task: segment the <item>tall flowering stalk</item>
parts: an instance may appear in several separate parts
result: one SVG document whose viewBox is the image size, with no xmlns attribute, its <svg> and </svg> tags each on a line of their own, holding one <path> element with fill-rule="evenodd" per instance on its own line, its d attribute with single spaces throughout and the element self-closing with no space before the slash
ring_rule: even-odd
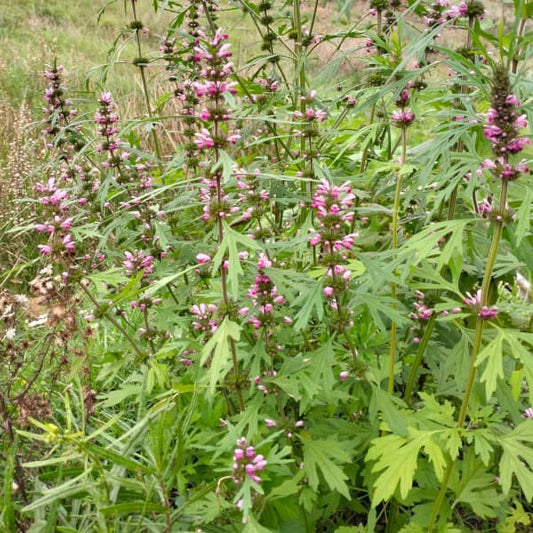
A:
<svg viewBox="0 0 533 533">
<path fill-rule="evenodd" d="M 333 317 L 333 327 L 335 331 L 343 332 L 355 360 L 357 353 L 347 331 L 353 324 L 351 317 L 351 311 L 345 306 L 347 290 L 351 279 L 351 271 L 344 266 L 348 258 L 353 254 L 353 250 L 358 234 L 350 231 L 354 216 L 353 208 L 355 197 L 348 182 L 339 186 L 335 186 L 323 181 L 318 187 L 313 197 L 311 205 L 319 225 L 319 229 L 314 232 L 309 239 L 310 245 L 319 253 L 319 262 L 326 267 L 326 275 L 324 283 L 323 293 L 328 301 Z"/>
<path fill-rule="evenodd" d="M 491 142 L 494 158 L 484 162 L 483 169 L 489 171 L 493 178 L 500 182 L 500 191 L 498 205 L 491 217 L 493 233 L 480 291 L 475 296 L 469 295 L 464 301 L 476 312 L 476 324 L 470 360 L 470 366 L 457 422 L 457 428 L 463 428 L 466 420 L 468 406 L 476 378 L 476 359 L 482 348 L 483 332 L 486 322 L 497 317 L 497 309 L 489 303 L 489 291 L 504 224 L 510 220 L 508 216 L 507 197 L 509 182 L 516 179 L 529 170 L 524 162 L 512 163 L 511 157 L 517 154 L 530 144 L 530 140 L 519 135 L 520 128 L 527 127 L 525 115 L 519 114 L 520 100 L 513 94 L 508 70 L 503 65 L 495 66 L 492 91 L 492 105 L 487 114 L 488 123 L 484 130 L 484 136 Z M 438 496 L 434 503 L 428 531 L 432 531 L 439 514 L 448 486 L 455 462 L 449 459 Z"/>
<path fill-rule="evenodd" d="M 464 2 L 458 6 L 450 6 L 449 0 L 435 0 L 431 5 L 431 10 L 423 17 L 423 21 L 432 29 L 443 25 L 448 21 L 466 17 L 468 21 L 465 44 L 459 51 L 465 57 L 474 60 L 475 56 L 472 50 L 472 30 L 476 21 L 482 17 L 484 13 L 483 4 L 477 0 L 466 3 Z M 437 314 L 433 313 L 427 322 L 419 341 L 416 355 L 411 367 L 404 394 L 405 401 L 409 403 L 419 367 L 423 359 L 425 351 L 435 328 Z M 448 200 L 447 219 L 452 221 L 455 216 L 456 205 L 459 185 L 455 185 Z M 457 82 L 453 84 L 453 88 L 461 95 L 468 95 L 469 88 L 462 76 Z M 464 149 L 464 141 L 459 139 L 455 147 L 456 153 L 462 153 Z M 464 116 L 458 115 L 455 120 L 463 120 Z M 459 100 L 459 105 L 464 109 L 464 102 Z M 435 298 L 439 297 L 441 291 L 436 291 Z M 426 50 L 426 55 L 431 49 L 431 48 Z"/>
<path fill-rule="evenodd" d="M 202 219 L 207 222 L 213 222 L 217 230 L 217 239 L 219 244 L 224 240 L 224 221 L 233 213 L 239 211 L 238 207 L 233 205 L 223 187 L 223 174 L 220 163 L 221 159 L 221 150 L 237 143 L 240 138 L 238 131 L 232 129 L 230 124 L 231 112 L 225 101 L 225 94 L 236 94 L 235 83 L 230 80 L 232 69 L 230 45 L 227 41 L 229 37 L 218 27 L 210 39 L 204 32 L 199 31 L 199 38 L 194 49 L 194 58 L 199 64 L 199 77 L 194 83 L 200 111 L 198 118 L 202 125 L 194 140 L 199 152 L 199 156 L 204 158 L 201 164 L 205 174 L 202 180 L 201 199 L 204 205 Z M 240 381 L 240 373 L 235 342 L 230 336 L 229 341 L 236 389 L 241 412 L 245 410 Z M 219 311 L 222 316 L 228 316 L 233 312 L 234 304 L 230 301 L 227 284 L 227 272 L 223 261 L 220 270 L 223 306 Z"/>
<path fill-rule="evenodd" d="M 415 114 L 408 107 L 410 100 L 407 89 L 403 89 L 398 97 L 396 101 L 397 110 L 392 113 L 391 120 L 401 130 L 401 144 L 402 150 L 399 165 L 399 169 L 396 182 L 395 194 L 393 208 L 393 216 L 391 228 L 392 236 L 392 249 L 396 250 L 398 246 L 399 216 L 402 181 L 402 167 L 405 165 L 407 153 L 407 128 L 415 121 Z M 390 339 L 389 361 L 388 384 L 388 392 L 392 395 L 394 388 L 394 377 L 396 353 L 397 335 L 397 326 L 394 319 L 391 324 Z M 393 306 L 396 307 L 397 288 L 396 283 L 391 283 L 391 297 L 393 301 Z"/>
<path fill-rule="evenodd" d="M 246 295 L 251 301 L 253 305 L 252 309 L 245 307 L 240 309 L 239 313 L 244 316 L 248 317 L 248 321 L 256 332 L 263 331 L 263 336 L 262 340 L 264 344 L 266 353 L 268 353 L 272 361 L 272 371 L 275 357 L 281 348 L 275 336 L 275 328 L 279 320 L 277 310 L 281 306 L 286 304 L 285 298 L 280 295 L 276 286 L 265 272 L 265 269 L 272 267 L 272 262 L 264 252 L 260 252 L 257 264 L 257 272 L 254 283 L 249 289 Z M 284 322 L 288 324 L 293 322 L 289 317 L 285 317 Z M 259 336 L 257 332 L 255 336 Z"/>
<path fill-rule="evenodd" d="M 143 55 L 141 40 L 141 35 L 144 28 L 143 24 L 138 18 L 136 4 L 137 0 L 131 0 L 131 4 L 133 19 L 129 25 L 130 30 L 134 33 L 138 56 L 133 60 L 133 64 L 139 68 L 145 101 L 147 114 L 151 120 L 153 117 L 153 113 L 149 89 L 147 79 L 146 72 L 149 62 Z M 159 140 L 155 126 L 151 128 L 151 133 L 160 171 L 162 171 L 162 154 Z"/>
</svg>

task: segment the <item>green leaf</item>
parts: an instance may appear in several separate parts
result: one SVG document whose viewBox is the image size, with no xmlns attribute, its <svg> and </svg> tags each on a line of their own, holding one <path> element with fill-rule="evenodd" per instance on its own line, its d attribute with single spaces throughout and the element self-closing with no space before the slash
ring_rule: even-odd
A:
<svg viewBox="0 0 533 533">
<path fill-rule="evenodd" d="M 122 386 L 122 388 L 103 394 L 99 395 L 97 399 L 106 399 L 98 405 L 103 408 L 111 407 L 116 405 L 120 403 L 131 396 L 137 396 L 141 392 L 142 386 L 141 384 L 127 384 Z"/>
<path fill-rule="evenodd" d="M 6 531 L 17 531 L 15 512 L 13 504 L 13 486 L 15 466 L 15 460 L 17 449 L 18 437 L 15 437 L 15 441 L 8 449 L 8 455 L 7 460 L 4 464 L 3 471 L 4 480 L 3 489 L 3 501 L 1 518 Z"/>
<path fill-rule="evenodd" d="M 332 342 L 330 341 L 319 349 L 313 352 L 305 354 L 305 359 L 309 358 L 311 363 L 311 377 L 315 382 L 320 384 L 324 398 L 329 401 L 331 398 L 335 382 L 335 378 L 333 373 L 334 355 Z"/>
<path fill-rule="evenodd" d="M 61 499 L 70 498 L 75 495 L 86 490 L 86 486 L 87 478 L 92 470 L 88 469 L 78 476 L 58 486 L 44 492 L 44 495 L 23 508 L 22 512 L 30 512 L 52 503 Z"/>
<path fill-rule="evenodd" d="M 496 442 L 501 445 L 503 451 L 499 466 L 501 487 L 504 493 L 508 494 L 511 488 L 513 476 L 515 476 L 528 502 L 533 499 L 533 419 L 527 419 L 515 428 L 512 432 L 495 439 Z"/>
<path fill-rule="evenodd" d="M 126 502 L 100 508 L 100 512 L 106 517 L 133 514 L 140 514 L 144 515 L 150 512 L 161 513 L 165 513 L 166 509 L 163 505 L 154 503 L 147 501 L 137 501 L 135 502 Z"/>
<path fill-rule="evenodd" d="M 477 429 L 472 433 L 474 441 L 474 448 L 476 456 L 479 456 L 484 464 L 488 466 L 492 453 L 494 449 L 489 440 L 490 435 L 486 429 Z"/>
<path fill-rule="evenodd" d="M 359 277 L 363 275 L 366 271 L 366 268 L 362 261 L 356 259 L 352 259 L 346 264 L 346 268 L 350 270 L 351 272 L 351 278 Z"/>
<path fill-rule="evenodd" d="M 193 265 L 193 266 L 186 268 L 183 270 L 173 274 L 164 277 L 158 280 L 152 284 L 145 290 L 143 294 L 147 296 L 152 296 L 158 292 L 167 285 L 173 282 L 180 277 L 186 275 L 187 273 L 196 269 L 198 265 Z"/>
<path fill-rule="evenodd" d="M 312 315 L 313 310 L 315 310 L 318 320 L 322 320 L 324 312 L 323 307 L 322 282 L 317 280 L 313 284 L 311 288 L 301 293 L 291 306 L 292 307 L 304 304 L 303 305 L 296 315 L 295 318 L 294 329 L 298 331 L 303 329 L 307 326 Z"/>
<path fill-rule="evenodd" d="M 454 507 L 459 503 L 465 503 L 469 505 L 476 514 L 482 518 L 492 518 L 497 516 L 497 512 L 504 497 L 498 493 L 494 479 L 494 475 L 486 471 L 482 463 L 480 463 L 475 454 L 470 449 L 470 453 L 466 453 L 462 466 L 461 478 L 453 488 L 456 496 L 453 506 Z"/>
<path fill-rule="evenodd" d="M 149 474 L 154 474 L 154 469 L 144 465 L 132 459 L 127 457 L 122 453 L 116 452 L 106 448 L 93 444 L 86 444 L 85 447 L 88 452 L 96 457 L 110 461 L 111 464 L 115 465 L 119 465 L 133 472 L 143 472 Z"/>
<path fill-rule="evenodd" d="M 515 507 L 512 510 L 510 514 L 507 518 L 504 523 L 500 524 L 497 528 L 497 533 L 515 533 L 519 530 L 515 525 L 520 524 L 525 526 L 529 526 L 533 525 L 532 516 L 531 514 L 525 511 L 520 501 L 516 500 L 513 503 Z"/>
<path fill-rule="evenodd" d="M 272 530 L 269 529 L 265 527 L 258 523 L 255 519 L 251 518 L 250 519 L 246 525 L 243 530 L 243 533 L 272 533 Z"/>
<path fill-rule="evenodd" d="M 372 507 L 376 507 L 381 501 L 386 501 L 392 497 L 399 484 L 401 497 L 405 499 L 411 489 L 417 466 L 417 459 L 421 444 L 407 439 L 401 436 L 392 434 L 373 440 L 366 457 L 366 462 L 377 461 L 372 468 L 372 472 L 381 472 L 374 484 L 374 493 L 372 497 Z"/>
<path fill-rule="evenodd" d="M 237 244 L 241 244 L 245 248 L 256 250 L 261 250 L 261 246 L 254 240 L 234 230 L 223 220 L 223 233 L 222 242 L 219 244 L 217 252 L 213 258 L 212 265 L 212 272 L 214 276 L 227 256 L 229 264 L 227 276 L 231 297 L 236 300 L 238 297 L 239 277 L 243 275 L 243 271 L 240 262 Z"/>
<path fill-rule="evenodd" d="M 371 418 L 376 419 L 377 412 L 381 411 L 386 422 L 391 431 L 399 435 L 407 436 L 407 422 L 399 407 L 406 407 L 404 403 L 397 398 L 390 395 L 377 386 L 373 385 L 372 388 L 372 393 L 371 402 L 369 407 Z"/>
<path fill-rule="evenodd" d="M 513 225 L 515 240 L 515 245 L 518 247 L 521 243 L 525 235 L 529 233 L 530 223 L 531 216 L 530 216 L 532 200 L 530 188 L 526 187 L 524 192 L 524 196 L 516 215 L 516 224 Z M 533 2 L 528 5 L 533 6 Z"/>
<path fill-rule="evenodd" d="M 102 272 L 96 272 L 88 276 L 88 280 L 89 279 L 96 284 L 102 284 L 109 285 L 115 287 L 120 285 L 129 281 L 129 277 L 125 275 L 123 268 L 119 267 L 115 267 Z"/>
<path fill-rule="evenodd" d="M 241 326 L 226 317 L 203 348 L 200 364 L 204 365 L 209 358 L 212 357 L 208 371 L 205 378 L 209 385 L 211 392 L 214 392 L 216 384 L 223 380 L 229 369 L 228 363 L 231 361 L 231 349 L 230 344 L 232 341 L 236 343 L 240 338 Z"/>
<path fill-rule="evenodd" d="M 269 493 L 267 497 L 268 500 L 272 500 L 279 499 L 294 495 L 299 493 L 301 489 L 299 484 L 302 479 L 304 475 L 304 471 L 301 470 L 292 478 L 283 482 L 282 484 L 273 488 Z"/>
<path fill-rule="evenodd" d="M 309 485 L 315 492 L 318 488 L 319 482 L 318 470 L 322 473 L 325 481 L 329 488 L 338 492 L 348 499 L 350 499 L 350 493 L 345 481 L 348 477 L 337 463 L 347 463 L 351 461 L 351 456 L 343 448 L 341 442 L 334 440 L 310 440 L 302 438 L 304 453 L 304 470 L 308 478 Z"/>
<path fill-rule="evenodd" d="M 485 383 L 486 395 L 489 400 L 496 389 L 498 379 L 504 377 L 503 368 L 503 342 L 505 337 L 501 330 L 496 337 L 488 344 L 483 349 L 478 355 L 476 361 L 477 367 L 486 360 L 486 365 L 480 377 L 480 381 Z"/>
<path fill-rule="evenodd" d="M 432 439 L 433 435 L 437 435 L 440 431 L 420 431 L 409 427 L 409 438 L 398 435 L 388 435 L 374 439 L 365 459 L 367 462 L 376 461 L 371 472 L 381 472 L 374 483 L 374 493 L 372 499 L 372 506 L 376 507 L 380 502 L 390 500 L 399 485 L 401 499 L 406 499 L 412 487 L 414 476 L 417 469 L 418 455 L 423 448 L 433 465 L 437 479 L 441 479 L 446 465 L 446 461 L 439 444 Z"/>
</svg>

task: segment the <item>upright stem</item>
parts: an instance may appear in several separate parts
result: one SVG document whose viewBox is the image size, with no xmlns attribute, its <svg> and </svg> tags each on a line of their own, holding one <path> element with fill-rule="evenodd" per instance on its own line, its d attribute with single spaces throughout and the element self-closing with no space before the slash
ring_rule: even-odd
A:
<svg viewBox="0 0 533 533">
<path fill-rule="evenodd" d="M 148 117 L 153 118 L 150 96 L 145 70 L 146 66 L 141 63 L 137 64 L 140 70 L 144 96 L 146 104 Z M 162 156 L 160 143 L 155 128 L 152 126 L 151 133 L 158 161 L 158 167 L 162 175 Z M 140 36 L 138 27 L 135 30 L 135 35 L 138 53 L 138 59 L 142 59 L 142 50 Z M 131 1 L 134 21 L 137 21 L 136 0 Z M 164 184 L 164 178 L 161 176 L 162 183 Z"/>
<path fill-rule="evenodd" d="M 241 387 L 240 371 L 237 356 L 237 352 L 235 342 L 233 338 L 229 337 L 230 350 L 234 375 L 235 385 L 240 411 L 243 412 L 245 408 Z M 228 311 L 230 302 L 227 287 L 227 274 L 222 264 L 220 268 L 222 295 L 223 301 L 226 313 Z M 215 178 L 217 201 L 220 204 L 223 198 L 222 179 L 221 171 L 217 171 Z M 217 223 L 218 233 L 218 241 L 220 245 L 223 242 L 224 228 L 222 219 L 219 215 Z M 219 95 L 217 94 L 214 100 L 216 113 L 218 117 L 221 104 Z M 219 124 L 218 119 L 215 119 L 213 124 L 214 128 L 214 137 L 216 140 L 219 136 Z M 220 155 L 219 146 L 215 144 L 215 166 L 220 160 Z"/>
<path fill-rule="evenodd" d="M 402 176 L 401 171 L 401 167 L 405 164 L 407 148 L 407 128 L 402 126 L 401 133 L 402 153 L 400 163 L 400 171 L 397 178 L 393 209 L 392 230 L 392 249 L 396 250 L 398 246 L 398 237 L 399 215 Z M 396 352 L 397 332 L 397 326 L 395 321 L 393 320 L 391 325 L 389 358 L 388 389 L 389 394 L 392 394 L 394 389 L 394 376 Z M 394 281 L 391 285 L 391 296 L 393 301 L 392 305 L 394 310 L 396 307 L 397 285 Z"/>
<path fill-rule="evenodd" d="M 459 413 L 457 423 L 457 428 L 462 428 L 465 422 L 468 406 L 474 385 L 477 369 L 476 364 L 476 360 L 482 345 L 482 337 L 484 325 L 484 320 L 479 315 L 476 319 L 476 326 L 471 356 L 469 372 Z M 487 306 L 489 289 L 503 228 L 503 221 L 494 221 L 495 226 L 481 288 L 480 308 Z M 441 488 L 433 507 L 428 530 L 431 533 L 439 514 L 448 486 L 451 475 L 455 464 L 455 460 L 448 459 L 447 466 L 441 485 Z M 506 208 L 508 181 L 502 180 L 499 208 L 501 212 Z"/>
<path fill-rule="evenodd" d="M 116 318 L 112 316 L 108 311 L 106 317 L 117 329 L 131 345 L 135 352 L 140 358 L 140 359 L 144 361 L 145 355 L 134 340 Z M 83 291 L 95 306 L 97 309 L 101 306 L 89 290 L 80 282 L 79 284 Z"/>
<path fill-rule="evenodd" d="M 409 375 L 404 394 L 404 399 L 409 405 L 418 369 L 421 363 L 426 349 L 436 324 L 436 315 L 433 313 L 424 330 L 424 333 L 420 342 L 414 362 L 411 366 Z M 453 189 L 450 196 L 448 205 L 447 220 L 453 220 L 455 216 L 455 211 L 457 202 L 458 186 L 456 185 Z M 470 17 L 468 23 L 467 36 L 466 38 L 465 49 L 470 50 L 472 46 L 472 31 L 475 21 L 475 17 Z M 461 154 L 464 150 L 464 142 L 460 139 L 456 145 L 456 152 Z M 460 92 L 462 94 L 466 94 L 466 85 L 462 85 Z M 440 290 L 436 292 L 437 298 L 439 297 L 442 291 Z M 442 268 L 444 272 L 446 267 Z"/>
</svg>

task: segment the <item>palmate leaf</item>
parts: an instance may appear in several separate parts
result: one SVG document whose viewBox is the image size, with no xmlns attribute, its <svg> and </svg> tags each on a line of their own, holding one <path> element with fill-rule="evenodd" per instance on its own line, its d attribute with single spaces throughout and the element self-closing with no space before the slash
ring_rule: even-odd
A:
<svg viewBox="0 0 533 533">
<path fill-rule="evenodd" d="M 480 381 L 485 383 L 486 392 L 487 398 L 490 398 L 496 389 L 498 379 L 504 377 L 503 366 L 503 343 L 505 336 L 501 330 L 494 339 L 478 354 L 476 362 L 478 366 L 485 361 L 488 361 L 480 377 Z"/>
<path fill-rule="evenodd" d="M 432 437 L 440 431 L 420 431 L 409 427 L 409 438 L 393 434 L 378 438 L 373 440 L 366 457 L 366 462 L 377 461 L 372 468 L 372 472 L 381 472 L 374 483 L 374 493 L 372 499 L 372 506 L 376 507 L 380 502 L 390 499 L 399 485 L 401 498 L 405 499 L 411 490 L 417 467 L 419 453 L 423 449 L 428 456 L 433 465 L 435 473 L 438 479 L 442 478 L 446 462 L 445 458 L 439 443 L 435 442 Z"/>
<path fill-rule="evenodd" d="M 212 271 L 214 276 L 226 257 L 227 257 L 229 262 L 228 275 L 228 283 L 232 299 L 238 299 L 239 277 L 243 275 L 243 272 L 238 254 L 238 243 L 245 248 L 256 250 L 261 250 L 261 246 L 255 241 L 249 237 L 234 230 L 225 222 L 223 222 L 223 236 L 222 241 L 219 245 L 217 252 L 213 258 L 212 265 Z"/>
<path fill-rule="evenodd" d="M 526 369 L 533 368 L 533 356 L 530 349 L 523 344 L 530 344 L 533 340 L 533 336 L 525 332 L 519 332 L 512 330 L 497 328 L 497 336 L 479 353 L 475 364 L 479 366 L 486 361 L 486 365 L 482 372 L 480 380 L 486 384 L 486 394 L 489 399 L 496 389 L 498 379 L 504 378 L 503 360 L 504 356 L 504 347 L 506 344 L 509 348 L 507 353 L 520 361 Z M 525 378 L 529 377 L 526 371 Z"/>
<path fill-rule="evenodd" d="M 319 480 L 318 471 L 320 471 L 326 483 L 330 489 L 338 492 L 350 500 L 350 495 L 348 487 L 345 482 L 348 477 L 337 463 L 345 464 L 351 461 L 351 456 L 343 448 L 340 442 L 333 440 L 311 440 L 302 438 L 304 451 L 304 470 L 308 478 L 309 486 L 316 491 L 319 484 Z"/>
<path fill-rule="evenodd" d="M 415 266 L 420 261 L 427 258 L 433 258 L 441 255 L 437 245 L 442 238 L 447 237 L 447 242 L 450 243 L 446 249 L 446 255 L 450 254 L 461 246 L 461 237 L 467 225 L 472 224 L 472 219 L 462 219 L 435 223 L 430 225 L 406 241 L 399 250 L 398 257 L 399 261 L 407 261 L 411 267 Z"/>
<path fill-rule="evenodd" d="M 462 466 L 461 478 L 451 483 L 455 494 L 454 508 L 459 503 L 466 503 L 471 507 L 475 514 L 483 518 L 492 518 L 497 516 L 497 512 L 500 506 L 504 496 L 497 491 L 497 487 L 492 473 L 487 472 L 483 464 L 479 462 L 475 452 L 471 449 L 466 453 Z"/>
<path fill-rule="evenodd" d="M 304 329 L 308 324 L 314 309 L 318 320 L 322 320 L 324 313 L 323 307 L 322 282 L 317 280 L 311 285 L 309 289 L 302 292 L 294 302 L 291 307 L 302 305 L 295 317 L 294 329 L 298 331 Z"/>
<path fill-rule="evenodd" d="M 499 466 L 500 472 L 500 481 L 502 489 L 505 494 L 509 493 L 511 487 L 513 476 L 515 476 L 527 500 L 530 501 L 533 499 L 533 419 L 527 419 L 519 425 L 511 432 L 494 440 L 501 446 L 503 451 Z"/>
<path fill-rule="evenodd" d="M 205 378 L 212 392 L 216 384 L 222 380 L 229 370 L 228 364 L 231 359 L 231 352 L 230 343 L 232 338 L 234 342 L 239 341 L 241 328 L 237 323 L 233 322 L 226 317 L 203 348 L 200 364 L 204 365 L 209 357 L 213 356 L 207 372 Z"/>
<path fill-rule="evenodd" d="M 497 529 L 498 533 L 516 533 L 517 529 L 516 524 L 521 524 L 525 526 L 529 526 L 533 525 L 532 516 L 531 514 L 525 511 L 521 503 L 517 500 L 512 503 L 516 506 L 512 510 L 505 522 L 500 524 Z"/>
</svg>

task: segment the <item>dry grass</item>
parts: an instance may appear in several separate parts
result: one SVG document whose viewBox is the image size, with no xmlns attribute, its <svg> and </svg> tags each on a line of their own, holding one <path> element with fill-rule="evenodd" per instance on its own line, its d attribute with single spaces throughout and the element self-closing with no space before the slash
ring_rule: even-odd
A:
<svg viewBox="0 0 533 533">
<path fill-rule="evenodd" d="M 2 155 L 0 169 L 0 227 L 26 224 L 32 213 L 31 207 L 25 206 L 20 203 L 20 199 L 27 197 L 31 186 L 31 176 L 40 162 L 40 148 L 41 144 L 36 133 L 31 111 L 27 104 L 22 104 L 14 110 L 11 106 L 0 105 L 0 154 Z"/>
</svg>

